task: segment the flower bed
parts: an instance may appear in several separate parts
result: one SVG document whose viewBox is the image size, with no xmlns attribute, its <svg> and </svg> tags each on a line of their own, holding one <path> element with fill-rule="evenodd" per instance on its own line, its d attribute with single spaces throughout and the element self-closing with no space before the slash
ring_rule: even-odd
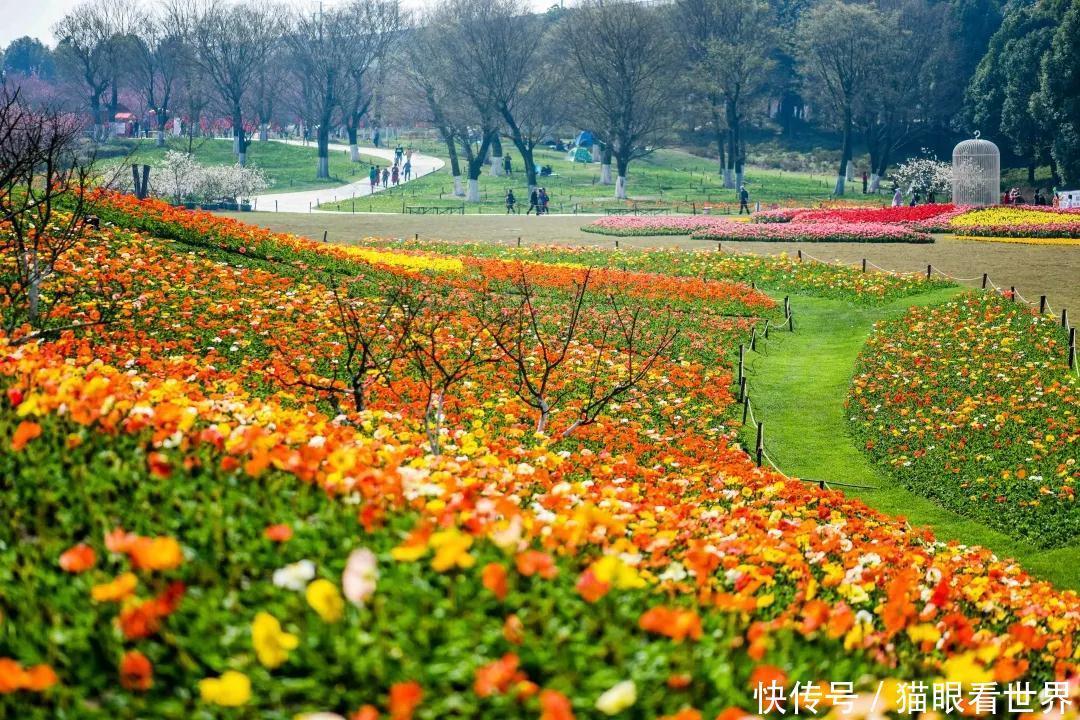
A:
<svg viewBox="0 0 1080 720">
<path fill-rule="evenodd" d="M 566 359 L 550 375 L 546 431 L 537 432 L 537 408 L 524 400 L 517 366 L 496 342 L 522 301 L 466 257 L 460 268 L 412 268 L 193 214 L 163 217 L 156 205 L 133 205 L 113 219 L 137 218 L 168 238 L 191 237 L 208 245 L 197 250 L 108 227 L 76 247 L 50 280 L 94 288 L 104 278 L 124 278 L 122 312 L 116 322 L 29 342 L 0 336 L 0 511 L 0 567 L 9 568 L 0 597 L 0 715 L 23 717 L 417 717 L 596 717 L 608 714 L 738 716 L 755 707 L 754 688 L 763 677 L 785 685 L 828 677 L 840 661 L 862 703 L 873 700 L 876 678 L 1047 680 L 1076 673 L 1072 641 L 1080 627 L 1080 598 L 1031 579 L 1021 568 L 980 548 L 945 545 L 846 496 L 757 468 L 737 443 L 731 366 L 736 347 L 773 305 L 739 284 L 714 292 L 677 291 L 694 310 L 669 318 L 648 300 L 658 267 L 597 275 L 598 288 L 578 315 L 567 306 L 568 290 L 585 281 L 583 268 L 504 262 L 533 280 L 536 331 L 561 340 L 558 322 L 575 317 L 576 336 L 526 353 L 525 372 L 562 351 Z M 633 368 L 674 321 L 680 333 L 633 386 L 589 416 L 591 403 L 627 370 L 619 350 L 634 336 Z M 355 386 L 340 374 L 356 326 L 376 343 L 377 368 L 357 375 L 367 401 L 361 410 L 350 398 Z M 98 309 L 81 300 L 57 309 L 66 324 L 95 319 Z M 394 249 L 391 256 L 442 258 L 437 254 Z"/>
<path fill-rule="evenodd" d="M 719 217 L 703 215 L 681 216 L 676 215 L 666 216 L 644 216 L 616 215 L 600 218 L 580 228 L 585 232 L 617 236 L 643 236 L 688 235 L 699 229 L 722 225 L 731 224 L 735 221 Z"/>
<path fill-rule="evenodd" d="M 908 206 L 868 208 L 851 207 L 815 208 L 796 208 L 756 212 L 752 217 L 752 223 L 783 223 L 787 222 L 808 223 L 858 223 L 911 225 L 918 223 L 925 223 L 941 216 L 951 216 L 957 213 L 958 208 L 951 204 L 925 204 L 913 207 Z"/>
<path fill-rule="evenodd" d="M 1075 542 L 1080 535 L 1080 507 L 1076 497 L 1080 476 L 1077 449 L 1080 445 L 1080 381 L 1067 369 L 1067 335 L 1053 319 L 1035 316 L 1029 308 L 989 293 L 969 294 L 940 307 L 910 309 L 905 316 L 877 327 L 858 363 L 849 403 L 855 433 L 872 458 L 887 467 L 904 485 L 966 516 L 972 517 L 1012 535 L 1049 548 Z"/>
<path fill-rule="evenodd" d="M 811 223 L 792 222 L 786 223 L 751 224 L 706 228 L 697 231 L 691 236 L 695 239 L 721 241 L 792 242 L 845 242 L 868 243 L 933 243 L 933 238 L 926 233 L 916 232 L 898 225 L 862 223 L 817 222 Z"/>
<path fill-rule="evenodd" d="M 1058 209 L 1029 206 L 998 206 L 969 211 L 951 219 L 949 223 L 950 230 L 958 234 L 967 236 L 1029 238 L 1080 238 L 1080 213 L 1075 209 Z"/>
<path fill-rule="evenodd" d="M 908 273 L 862 272 L 849 266 L 812 262 L 801 262 L 782 253 L 775 255 L 738 255 L 727 252 L 691 252 L 661 249 L 612 251 L 592 248 L 570 248 L 563 246 L 510 248 L 498 245 L 452 242 L 394 241 L 365 241 L 383 247 L 419 249 L 450 255 L 494 257 L 507 260 L 519 259 L 558 265 L 570 264 L 579 268 L 613 266 L 669 276 L 726 281 L 736 281 L 782 292 L 795 292 L 840 299 L 861 304 L 880 303 L 950 285 L 936 277 L 929 281 L 924 273 Z"/>
</svg>

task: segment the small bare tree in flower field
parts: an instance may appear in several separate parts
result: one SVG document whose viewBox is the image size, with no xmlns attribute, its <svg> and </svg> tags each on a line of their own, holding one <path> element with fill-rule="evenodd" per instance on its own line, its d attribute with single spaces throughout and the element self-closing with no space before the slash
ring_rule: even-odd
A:
<svg viewBox="0 0 1080 720">
<path fill-rule="evenodd" d="M 334 412 L 341 413 L 341 397 L 351 399 L 355 412 L 367 410 L 371 388 L 380 381 L 389 386 L 394 364 L 406 358 L 409 352 L 408 341 L 417 315 L 423 307 L 424 299 L 417 293 L 414 281 L 404 276 L 391 283 L 381 283 L 369 293 L 361 297 L 350 297 L 329 281 L 335 325 L 341 336 L 330 344 L 341 351 L 340 356 L 331 359 L 332 373 L 328 378 L 313 372 L 310 362 L 291 360 L 292 354 L 278 344 L 277 351 L 289 366 L 292 377 L 284 381 L 286 385 L 304 387 L 326 396 Z"/>
<path fill-rule="evenodd" d="M 577 417 L 561 434 L 565 439 L 580 427 L 594 423 L 608 405 L 640 386 L 656 363 L 670 351 L 677 335 L 677 328 L 669 311 L 658 320 L 655 308 L 644 305 L 627 307 L 609 293 L 595 306 L 591 305 L 590 287 L 594 272 L 587 269 L 575 284 L 568 300 L 558 307 L 540 301 L 523 265 L 515 283 L 511 304 L 501 308 L 497 325 L 489 330 L 503 357 L 515 369 L 514 391 L 524 403 L 537 411 L 536 433 L 545 433 L 552 411 L 576 397 L 580 398 Z M 589 358 L 583 386 L 560 376 L 563 370 L 583 358 Z M 591 337 L 584 331 L 586 325 L 597 334 Z M 661 328 L 658 333 L 652 329 L 659 320 Z"/>
<path fill-rule="evenodd" d="M 27 342 L 51 333 L 110 322 L 114 316 L 122 289 L 113 279 L 96 288 L 53 282 L 45 294 L 45 282 L 57 278 L 60 261 L 85 235 L 94 159 L 83 150 L 80 140 L 83 127 L 72 117 L 57 110 L 33 111 L 22 103 L 17 91 L 0 91 L 0 265 L 0 309 L 4 331 L 10 338 L 22 327 L 29 325 L 32 331 L 20 334 L 16 342 Z M 51 308 L 59 301 L 83 295 L 81 303 L 89 308 L 85 318 L 57 327 L 47 327 Z"/>
<path fill-rule="evenodd" d="M 429 441 L 429 451 L 436 456 L 441 452 L 440 442 L 442 426 L 445 418 L 444 403 L 453 386 L 464 380 L 475 370 L 498 360 L 498 350 L 491 338 L 501 330 L 498 324 L 493 328 L 480 319 L 490 316 L 491 294 L 485 290 L 475 292 L 462 290 L 435 288 L 423 296 L 408 338 L 408 351 L 412 366 L 424 390 L 425 400 L 424 429 Z"/>
</svg>

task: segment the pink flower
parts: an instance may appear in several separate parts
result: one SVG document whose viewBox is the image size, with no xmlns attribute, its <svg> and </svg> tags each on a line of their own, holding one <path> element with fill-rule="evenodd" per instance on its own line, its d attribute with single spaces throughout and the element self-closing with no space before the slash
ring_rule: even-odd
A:
<svg viewBox="0 0 1080 720">
<path fill-rule="evenodd" d="M 361 548 L 353 551 L 348 558 L 342 579 L 342 586 L 345 597 L 354 604 L 361 605 L 375 592 L 378 578 L 377 560 L 373 552 L 366 548 Z"/>
</svg>

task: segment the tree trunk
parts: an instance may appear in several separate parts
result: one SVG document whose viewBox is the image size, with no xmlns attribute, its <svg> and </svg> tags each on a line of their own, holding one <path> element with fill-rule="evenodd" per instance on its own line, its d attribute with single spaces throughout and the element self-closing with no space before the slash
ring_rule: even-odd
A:
<svg viewBox="0 0 1080 720">
<path fill-rule="evenodd" d="M 470 177 L 468 181 L 468 189 L 466 199 L 469 202 L 480 202 L 479 182 L 477 178 L 472 178 Z"/>
<path fill-rule="evenodd" d="M 244 166 L 246 162 L 247 143 L 244 134 L 242 119 L 242 113 L 238 102 L 233 107 L 233 118 L 234 148 L 237 155 L 239 165 Z"/>
<path fill-rule="evenodd" d="M 356 126 L 349 125 L 346 129 L 350 150 L 350 158 L 352 162 L 360 162 L 360 155 L 358 145 L 358 132 Z"/>
<path fill-rule="evenodd" d="M 833 194 L 839 196 L 844 195 L 847 170 L 851 155 L 852 115 L 850 107 L 844 108 L 843 123 L 843 137 L 842 154 Z"/>
<path fill-rule="evenodd" d="M 717 144 L 718 152 L 719 168 L 722 174 L 726 166 L 725 161 L 725 143 L 726 133 L 722 126 L 717 102 L 713 99 L 711 112 L 714 134 L 714 138 Z"/>
<path fill-rule="evenodd" d="M 269 123 L 265 122 L 261 122 L 260 127 L 259 136 L 260 142 L 269 142 Z"/>
<path fill-rule="evenodd" d="M 503 152 L 501 140 L 496 133 L 491 142 L 490 167 L 490 174 L 493 176 L 501 176 L 504 174 L 503 161 Z"/>
<path fill-rule="evenodd" d="M 602 155 L 600 179 L 600 184 L 605 185 L 611 185 L 612 183 L 611 163 L 612 159 L 612 153 L 609 145 L 604 148 Z"/>
<path fill-rule="evenodd" d="M 329 179 L 329 151 L 328 147 L 329 143 L 329 122 L 322 122 L 319 126 L 317 134 L 318 157 L 317 178 L 322 179 Z"/>
<path fill-rule="evenodd" d="M 460 173 L 458 173 L 453 175 L 453 180 L 454 190 L 453 194 L 458 197 L 464 197 L 465 193 L 463 188 L 462 179 Z"/>
<path fill-rule="evenodd" d="M 1034 185 L 1036 178 L 1036 163 L 1033 161 L 1028 164 L 1027 169 L 1027 177 L 1029 185 Z"/>
<path fill-rule="evenodd" d="M 517 147 L 521 155 L 525 170 L 527 184 L 530 191 L 537 186 L 537 176 L 533 153 L 533 149 L 524 143 Z"/>
<path fill-rule="evenodd" d="M 740 187 L 735 175 L 740 172 L 737 166 L 740 146 L 740 124 L 737 101 L 729 98 L 725 104 L 725 111 L 728 130 L 728 153 L 724 176 L 724 188 L 735 188 Z"/>
<path fill-rule="evenodd" d="M 617 156 L 616 159 L 618 173 L 615 186 L 615 198 L 623 200 L 627 199 L 626 187 L 629 158 L 622 156 Z"/>
</svg>

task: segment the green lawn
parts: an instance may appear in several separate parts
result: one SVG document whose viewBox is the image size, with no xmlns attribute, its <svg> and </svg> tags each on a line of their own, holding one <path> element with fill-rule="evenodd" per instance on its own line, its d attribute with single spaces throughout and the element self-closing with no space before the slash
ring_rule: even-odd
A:
<svg viewBox="0 0 1080 720">
<path fill-rule="evenodd" d="M 300 191 L 342 185 L 366 178 L 370 163 L 385 164 L 385 159 L 362 155 L 362 163 L 352 163 L 347 154 L 332 146 L 329 158 L 331 179 L 325 180 L 316 179 L 316 147 L 314 143 L 307 147 L 294 146 L 278 142 L 256 142 L 250 143 L 247 162 L 264 170 L 272 184 L 270 192 Z M 127 140 L 112 143 L 104 149 L 104 154 L 115 160 L 122 158 L 131 152 L 133 161 L 150 163 L 159 162 L 168 150 L 187 151 L 186 138 L 169 138 L 166 148 L 157 148 L 155 140 Z M 231 141 L 219 139 L 195 139 L 194 154 L 197 161 L 209 165 L 235 164 Z"/>
<path fill-rule="evenodd" d="M 534 156 L 538 165 L 552 165 L 554 176 L 539 179 L 539 184 L 549 190 L 551 212 L 603 212 L 605 208 L 625 207 L 633 202 L 689 213 L 699 211 L 703 204 L 737 206 L 736 190 L 722 188 L 722 177 L 718 175 L 716 163 L 680 150 L 660 150 L 630 165 L 628 185 L 631 203 L 614 200 L 614 186 L 599 184 L 600 165 L 569 162 L 565 153 L 539 148 Z M 529 205 L 520 154 L 507 143 L 503 150 L 512 156 L 513 174 L 510 178 L 492 176 L 487 169 L 480 179 L 482 202 L 466 203 L 454 196 L 449 164 L 441 171 L 369 198 L 323 206 L 323 210 L 401 212 L 405 206 L 465 206 L 465 212 L 505 213 L 505 195 L 508 188 L 513 188 L 523 214 Z M 816 203 L 829 199 L 833 180 L 831 176 L 749 168 L 745 180 L 753 203 Z M 445 158 L 445 151 L 430 141 L 403 140 L 402 144 Z M 885 196 L 865 196 L 856 192 L 845 196 L 847 200 L 885 204 Z"/>
<path fill-rule="evenodd" d="M 765 449 L 783 472 L 793 476 L 875 487 L 872 491 L 838 487 L 883 512 L 906 517 L 913 525 L 930 525 L 939 539 L 986 546 L 1002 557 L 1015 557 L 1027 571 L 1065 588 L 1080 588 L 1080 547 L 1074 546 L 1050 550 L 1039 549 L 962 517 L 912 493 L 871 464 L 850 438 L 844 405 L 857 357 L 876 319 L 899 314 L 913 304 L 925 305 L 944 301 L 959 289 L 939 290 L 877 308 L 857 307 L 845 302 L 799 296 L 791 298 L 797 333 L 773 332 L 768 343 L 760 345 L 761 354 L 748 353 L 748 383 L 754 414 L 765 423 Z M 754 430 L 747 426 L 742 437 L 748 448 L 754 446 Z"/>
</svg>

